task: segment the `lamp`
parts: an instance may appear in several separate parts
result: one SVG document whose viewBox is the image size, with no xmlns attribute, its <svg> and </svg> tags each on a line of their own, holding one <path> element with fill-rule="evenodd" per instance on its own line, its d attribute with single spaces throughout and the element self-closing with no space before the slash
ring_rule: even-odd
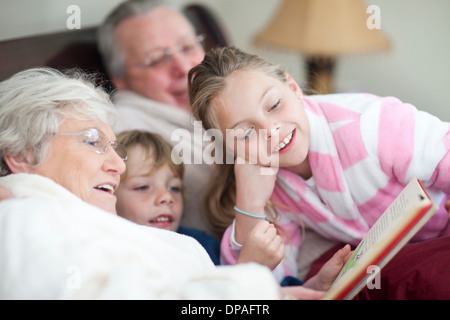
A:
<svg viewBox="0 0 450 320">
<path fill-rule="evenodd" d="M 361 53 L 376 50 L 385 50 L 389 48 L 389 42 L 379 29 L 368 29 L 367 22 L 369 16 L 366 12 L 366 7 L 363 0 L 284 0 L 278 11 L 266 28 L 256 35 L 255 43 L 259 45 L 263 44 L 298 51 L 306 56 L 308 68 L 308 82 L 313 92 L 322 94 L 332 92 L 332 74 L 337 56 L 353 53 Z"/>
</svg>

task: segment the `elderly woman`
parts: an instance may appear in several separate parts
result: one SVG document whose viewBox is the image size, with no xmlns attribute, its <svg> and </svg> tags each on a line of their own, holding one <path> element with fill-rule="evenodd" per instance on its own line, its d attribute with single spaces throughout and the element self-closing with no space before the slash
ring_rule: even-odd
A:
<svg viewBox="0 0 450 320">
<path fill-rule="evenodd" d="M 282 297 L 286 294 L 309 298 L 320 296 L 320 292 L 300 287 L 294 287 L 280 290 L 269 269 L 255 264 L 216 268 L 200 245 L 191 238 L 163 230 L 139 226 L 115 215 L 116 200 L 114 192 L 125 169 L 126 150 L 116 142 L 112 127 L 115 117 L 115 110 L 106 94 L 82 78 L 64 75 L 52 69 L 41 68 L 24 71 L 0 83 L 0 156 L 1 160 L 0 197 L 7 200 L 0 201 L 0 299 L 110 298 L 197 299 L 269 299 Z"/>
<path fill-rule="evenodd" d="M 0 119 L 2 136 L 0 142 L 1 158 L 0 175 L 23 173 L 35 174 L 47 177 L 77 195 L 86 202 L 115 214 L 115 201 L 114 192 L 120 180 L 120 175 L 125 169 L 126 152 L 125 148 L 111 141 L 115 137 L 111 127 L 115 114 L 107 95 L 102 91 L 75 79 L 64 78 L 55 71 L 42 69 L 23 72 L 2 83 L 0 94 Z M 16 181 L 18 177 L 10 177 Z"/>
</svg>

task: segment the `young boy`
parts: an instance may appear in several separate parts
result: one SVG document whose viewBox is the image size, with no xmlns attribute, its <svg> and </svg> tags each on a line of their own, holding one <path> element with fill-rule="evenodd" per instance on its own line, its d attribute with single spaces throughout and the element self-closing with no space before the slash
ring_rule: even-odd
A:
<svg viewBox="0 0 450 320">
<path fill-rule="evenodd" d="M 171 158 L 171 145 L 159 135 L 143 131 L 133 130 L 120 133 L 117 137 L 117 141 L 124 145 L 128 151 L 127 170 L 122 174 L 120 184 L 115 193 L 117 200 L 117 212 L 120 216 L 139 224 L 173 231 L 193 237 L 204 247 L 216 265 L 220 265 L 220 246 L 218 241 L 211 236 L 199 230 L 180 227 L 180 223 L 183 212 L 183 202 L 184 198 L 183 181 L 184 167 L 182 163 L 178 165 L 174 164 Z"/>
</svg>

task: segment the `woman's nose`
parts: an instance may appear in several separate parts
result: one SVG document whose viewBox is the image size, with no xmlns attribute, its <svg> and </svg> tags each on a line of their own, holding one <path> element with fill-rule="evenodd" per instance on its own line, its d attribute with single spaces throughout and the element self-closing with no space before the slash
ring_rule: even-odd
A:
<svg viewBox="0 0 450 320">
<path fill-rule="evenodd" d="M 106 158 L 104 162 L 104 170 L 107 171 L 111 171 L 115 172 L 120 175 L 125 172 L 126 168 L 126 166 L 125 162 L 116 152 L 113 148 L 108 148 L 108 149 L 106 153 Z"/>
</svg>

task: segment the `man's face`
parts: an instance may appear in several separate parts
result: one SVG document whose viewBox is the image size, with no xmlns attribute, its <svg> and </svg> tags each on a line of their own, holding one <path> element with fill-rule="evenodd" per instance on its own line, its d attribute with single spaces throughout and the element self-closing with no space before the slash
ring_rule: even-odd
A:
<svg viewBox="0 0 450 320">
<path fill-rule="evenodd" d="M 204 51 L 199 43 L 192 27 L 184 16 L 177 12 L 164 7 L 156 9 L 150 13 L 136 16 L 123 21 L 115 28 L 115 39 L 120 49 L 125 55 L 125 72 L 123 76 L 112 76 L 118 90 L 130 90 L 150 99 L 189 110 L 188 84 L 187 76 L 190 69 L 200 63 L 204 57 Z"/>
</svg>

